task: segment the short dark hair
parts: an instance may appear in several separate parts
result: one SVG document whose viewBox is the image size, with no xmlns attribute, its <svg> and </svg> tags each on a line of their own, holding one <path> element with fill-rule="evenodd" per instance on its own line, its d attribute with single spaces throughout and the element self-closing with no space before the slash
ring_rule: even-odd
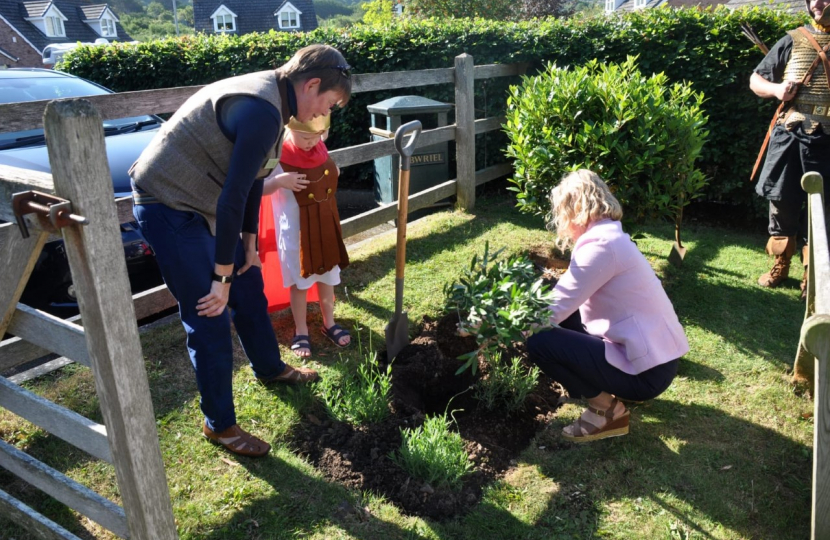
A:
<svg viewBox="0 0 830 540">
<path fill-rule="evenodd" d="M 336 49 L 328 45 L 320 44 L 315 44 L 303 48 L 297 51 L 288 62 L 278 69 L 288 80 L 295 84 L 300 84 L 312 78 L 319 78 L 321 82 L 318 92 L 322 93 L 331 90 L 336 90 L 343 94 L 344 102 L 350 98 L 351 88 L 350 67 L 341 53 Z"/>
</svg>

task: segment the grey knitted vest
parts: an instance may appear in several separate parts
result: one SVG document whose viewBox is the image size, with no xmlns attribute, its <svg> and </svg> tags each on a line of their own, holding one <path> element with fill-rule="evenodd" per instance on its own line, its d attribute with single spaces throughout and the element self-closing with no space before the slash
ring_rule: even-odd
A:
<svg viewBox="0 0 830 540">
<path fill-rule="evenodd" d="M 137 186 L 171 208 L 186 211 L 194 211 L 205 217 L 214 236 L 216 226 L 216 206 L 227 175 L 234 144 L 223 135 L 217 121 L 216 106 L 222 99 L 235 95 L 252 95 L 268 101 L 283 115 L 282 104 L 275 70 L 268 70 L 221 80 L 206 86 L 189 98 L 163 126 L 130 169 L 130 175 Z M 275 165 L 280 156 L 284 119 L 281 119 L 280 135 L 274 148 L 270 150 L 256 178 L 264 178 Z"/>
</svg>

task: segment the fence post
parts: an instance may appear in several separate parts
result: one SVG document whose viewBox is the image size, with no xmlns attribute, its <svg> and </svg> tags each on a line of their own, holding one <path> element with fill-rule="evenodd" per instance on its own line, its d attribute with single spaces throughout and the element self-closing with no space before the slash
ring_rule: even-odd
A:
<svg viewBox="0 0 830 540">
<path fill-rule="evenodd" d="M 88 218 L 87 226 L 73 225 L 62 229 L 73 280 L 76 288 L 98 395 L 114 463 L 117 480 L 132 540 L 173 540 L 177 536 L 138 333 L 122 247 L 109 168 L 107 163 L 101 118 L 96 109 L 85 99 L 50 102 L 44 112 L 44 125 L 56 194 L 72 202 L 73 212 Z"/>
<path fill-rule="evenodd" d="M 828 389 L 828 363 L 830 359 L 830 249 L 828 243 L 822 175 L 810 171 L 802 177 L 801 186 L 807 192 L 809 263 L 808 270 L 807 305 L 805 320 L 802 326 L 799 347 L 805 349 L 814 359 L 814 427 L 811 529 L 811 539 L 816 540 L 830 537 L 830 393 Z"/>
<path fill-rule="evenodd" d="M 455 72 L 456 136 L 457 192 L 457 206 L 461 209 L 467 211 L 472 210 L 475 205 L 475 121 L 474 98 L 474 59 L 467 52 L 455 57 Z"/>
</svg>

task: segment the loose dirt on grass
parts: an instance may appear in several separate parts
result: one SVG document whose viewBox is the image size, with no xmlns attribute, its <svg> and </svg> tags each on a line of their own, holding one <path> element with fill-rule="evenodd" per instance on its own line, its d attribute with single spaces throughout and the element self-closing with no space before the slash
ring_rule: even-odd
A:
<svg viewBox="0 0 830 540">
<path fill-rule="evenodd" d="M 536 389 L 528 398 L 523 409 L 514 413 L 486 410 L 474 397 L 472 387 L 479 378 L 487 375 L 487 365 L 482 361 L 475 376 L 469 371 L 455 375 L 462 363 L 457 357 L 476 349 L 475 337 L 460 337 L 457 332 L 458 315 L 453 312 L 436 321 L 425 317 L 419 333 L 392 364 L 392 384 L 391 415 L 382 423 L 356 427 L 328 418 L 321 405 L 309 414 L 295 432 L 294 447 L 330 479 L 360 491 L 368 490 L 380 494 L 408 514 L 442 520 L 463 514 L 480 501 L 484 486 L 501 477 L 516 463 L 516 458 L 552 418 L 562 391 L 561 386 L 542 374 Z M 421 426 L 426 416 L 449 412 L 454 420 L 453 428 L 461 435 L 474 468 L 465 478 L 460 489 L 433 486 L 411 477 L 389 457 L 401 447 L 401 429 Z M 546 246 L 531 248 L 529 255 L 551 286 L 567 267 L 567 262 L 560 259 Z M 527 363 L 522 343 L 506 356 L 521 358 Z M 379 363 L 386 370 L 386 361 L 384 357 Z"/>
</svg>

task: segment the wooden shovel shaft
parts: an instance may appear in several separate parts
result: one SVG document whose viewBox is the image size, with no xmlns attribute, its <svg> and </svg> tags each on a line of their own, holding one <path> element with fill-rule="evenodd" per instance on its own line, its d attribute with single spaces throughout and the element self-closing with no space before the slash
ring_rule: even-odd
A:
<svg viewBox="0 0 830 540">
<path fill-rule="evenodd" d="M 406 256 L 406 236 L 408 209 L 408 202 L 410 171 L 406 168 L 402 167 L 400 173 L 398 195 L 398 212 L 397 235 L 396 266 L 396 278 L 400 280 L 404 279 L 404 272 Z M 408 161 L 409 157 L 403 158 Z"/>
</svg>

